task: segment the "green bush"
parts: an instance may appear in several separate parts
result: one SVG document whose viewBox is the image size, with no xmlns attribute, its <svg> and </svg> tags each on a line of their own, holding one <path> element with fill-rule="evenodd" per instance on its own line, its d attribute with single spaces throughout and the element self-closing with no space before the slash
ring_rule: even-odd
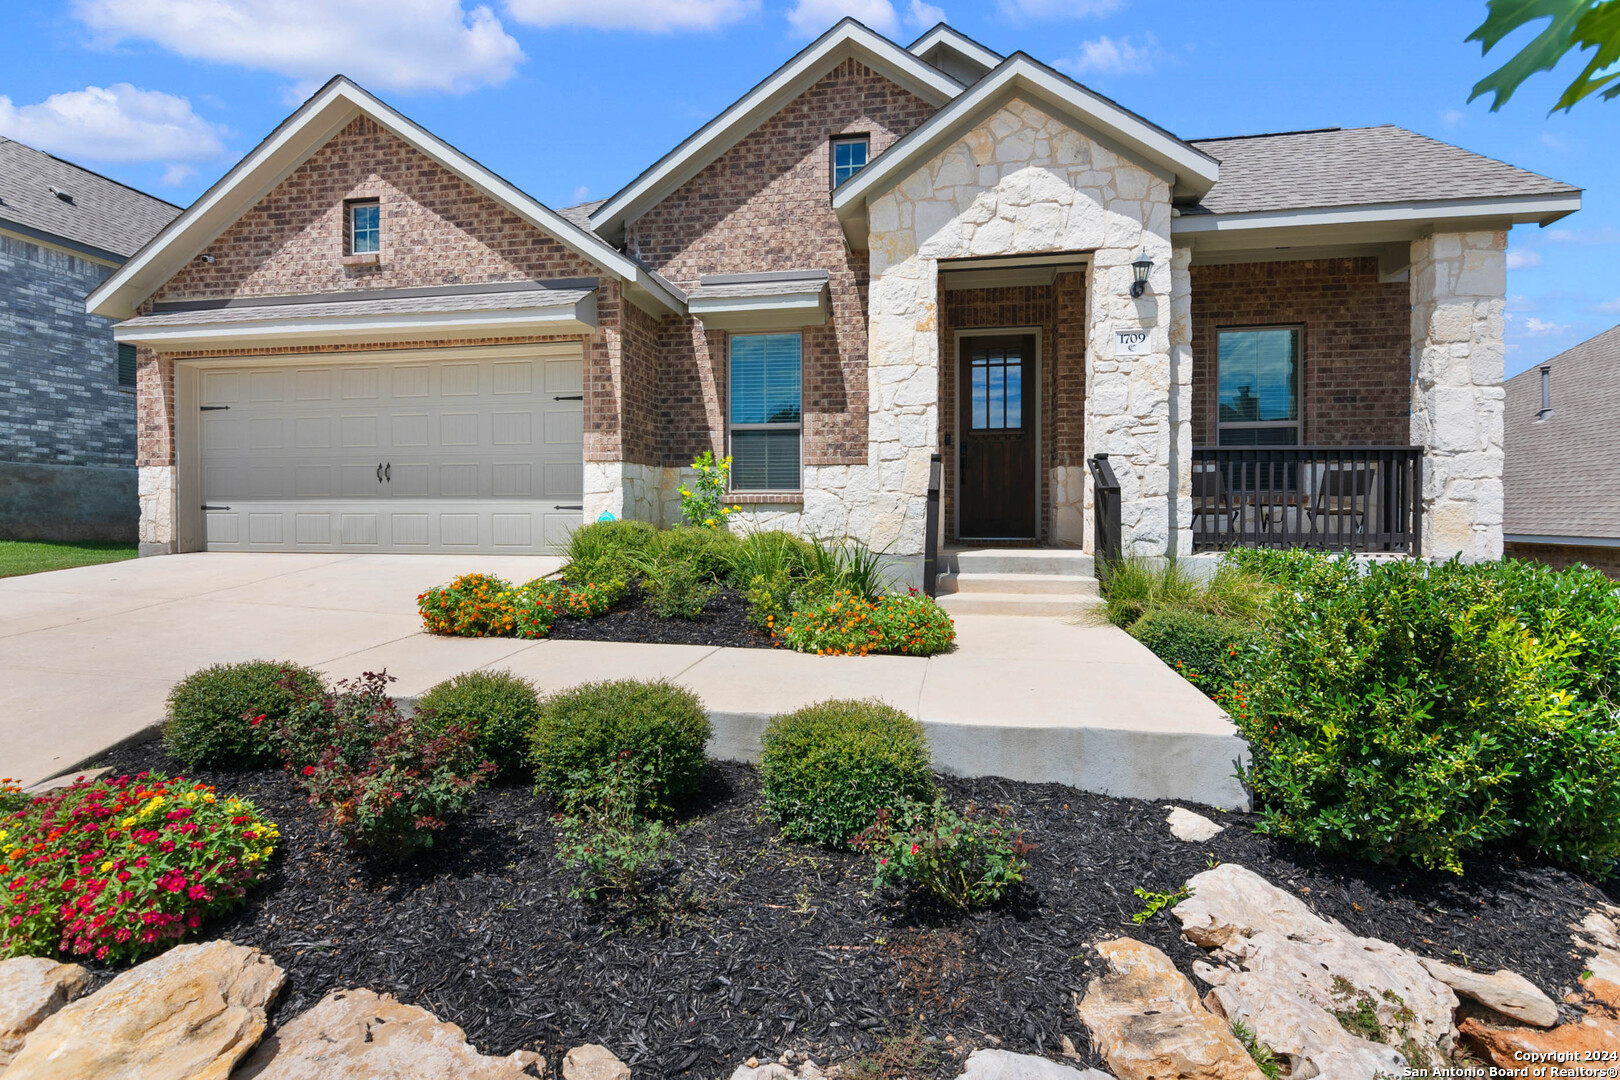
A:
<svg viewBox="0 0 1620 1080">
<path fill-rule="evenodd" d="M 1247 657 L 1263 640 L 1263 634 L 1251 623 L 1186 608 L 1157 608 L 1150 611 L 1131 626 L 1129 633 L 1167 664 L 1203 690 L 1208 695 L 1219 700 L 1241 676 Z"/>
<path fill-rule="evenodd" d="M 1103 590 L 1107 620 L 1127 631 L 1152 610 L 1173 609 L 1196 611 L 1234 620 L 1251 621 L 1258 617 L 1270 588 L 1261 575 L 1244 563 L 1224 559 L 1208 578 L 1201 578 L 1180 561 L 1172 559 L 1152 559 L 1130 556 L 1104 567 Z"/>
<path fill-rule="evenodd" d="M 807 576 L 811 549 L 811 545 L 793 535 L 781 530 L 762 530 L 742 536 L 737 542 L 732 560 L 731 582 L 737 589 L 748 589 L 759 577 L 769 581 L 795 581 Z"/>
<path fill-rule="evenodd" d="M 555 853 L 566 868 L 578 874 L 578 885 L 569 891 L 572 897 L 596 900 L 606 893 L 619 898 L 634 898 L 644 891 L 668 862 L 675 833 L 664 821 L 643 817 L 638 807 L 646 800 L 645 790 L 654 777 L 648 768 L 632 766 L 625 753 L 608 768 L 597 800 L 579 800 L 556 820 L 561 837 Z"/>
<path fill-rule="evenodd" d="M 689 565 L 699 580 L 715 583 L 723 582 L 729 579 L 740 544 L 739 538 L 725 529 L 687 526 L 681 526 L 658 533 L 656 543 L 650 550 L 660 564 L 684 563 Z"/>
<path fill-rule="evenodd" d="M 587 523 L 570 533 L 565 553 L 568 560 L 561 575 L 569 581 L 582 583 L 594 577 L 628 578 L 633 574 L 630 558 L 653 547 L 657 543 L 658 531 L 649 523 L 632 520 Z"/>
<path fill-rule="evenodd" d="M 832 541 L 815 538 L 811 543 L 807 556 L 806 575 L 812 592 L 829 593 L 845 590 L 867 601 L 874 601 L 893 586 L 893 576 L 884 565 L 882 552 L 874 551 L 851 539 Z"/>
<path fill-rule="evenodd" d="M 582 684 L 543 700 L 540 716 L 531 733 L 530 756 L 538 785 L 567 807 L 586 802 L 600 802 L 609 779 L 616 770 L 629 770 L 645 779 L 638 813 L 665 816 L 699 789 L 705 765 L 704 751 L 712 731 L 706 711 L 696 695 L 667 681 L 618 680 Z"/>
<path fill-rule="evenodd" d="M 652 565 L 642 579 L 643 595 L 650 610 L 658 617 L 692 620 L 702 615 L 705 606 L 717 591 L 717 587 L 701 576 L 694 565 L 688 562 L 666 561 Z"/>
<path fill-rule="evenodd" d="M 760 769 L 765 811 L 789 837 L 842 846 L 877 820 L 880 811 L 897 807 L 906 799 L 931 802 L 935 794 L 928 742 L 920 722 L 879 700 L 831 700 L 773 718 L 765 728 Z"/>
<path fill-rule="evenodd" d="M 880 810 L 876 821 L 854 839 L 854 846 L 872 856 L 875 866 L 874 888 L 904 885 L 952 908 L 963 911 L 997 904 L 1023 878 L 1033 846 L 1024 841 L 1019 827 L 1002 815 L 988 815 L 970 808 L 966 814 L 958 814 L 941 795 L 931 804 L 905 800 L 897 808 Z"/>
<path fill-rule="evenodd" d="M 267 660 L 215 665 L 185 677 L 170 690 L 163 733 L 166 750 L 187 768 L 251 768 L 274 764 L 278 758 L 274 734 L 280 723 L 302 699 L 320 695 L 324 685 L 318 673 L 293 663 Z"/>
<path fill-rule="evenodd" d="M 530 682 L 507 671 L 473 671 L 461 674 L 432 687 L 418 700 L 418 708 L 426 717 L 430 729 L 438 733 L 450 725 L 471 729 L 477 755 L 496 764 L 499 779 L 510 781 L 527 772 L 528 738 L 540 713 L 538 695 Z"/>
<path fill-rule="evenodd" d="M 1463 854 L 1487 844 L 1517 838 L 1548 857 L 1606 873 L 1620 854 L 1620 733 L 1604 688 L 1613 684 L 1613 635 L 1620 630 L 1620 613 L 1611 584 L 1584 577 L 1555 581 L 1517 565 L 1402 562 L 1361 565 L 1315 556 L 1277 560 L 1270 571 L 1285 577 L 1269 602 L 1266 638 L 1250 667 L 1252 712 L 1234 715 L 1254 752 L 1249 778 L 1262 804 L 1262 829 L 1330 851 L 1376 859 L 1404 859 L 1461 873 Z"/>
</svg>

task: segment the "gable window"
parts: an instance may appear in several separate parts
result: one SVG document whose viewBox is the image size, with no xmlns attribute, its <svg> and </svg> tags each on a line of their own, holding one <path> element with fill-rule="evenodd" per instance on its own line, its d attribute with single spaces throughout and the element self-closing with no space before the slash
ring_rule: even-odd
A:
<svg viewBox="0 0 1620 1080">
<path fill-rule="evenodd" d="M 832 186 L 835 188 L 865 167 L 868 162 L 869 148 L 869 139 L 866 135 L 857 137 L 839 138 L 832 140 Z"/>
<path fill-rule="evenodd" d="M 739 491 L 798 491 L 801 486 L 801 337 L 798 333 L 733 335 L 730 340 L 729 414 L 732 489 Z"/>
<path fill-rule="evenodd" d="M 376 200 L 352 201 L 346 204 L 348 216 L 348 255 L 374 254 L 380 252 L 380 203 Z"/>
<path fill-rule="evenodd" d="M 121 387 L 132 388 L 136 386 L 137 348 L 134 344 L 124 343 L 118 343 L 116 347 L 117 353 L 116 363 L 117 375 L 117 384 Z"/>
<path fill-rule="evenodd" d="M 1221 330 L 1218 336 L 1218 405 L 1217 426 L 1220 446 L 1283 446 L 1300 444 L 1300 361 L 1302 332 L 1300 327 L 1259 327 Z"/>
</svg>

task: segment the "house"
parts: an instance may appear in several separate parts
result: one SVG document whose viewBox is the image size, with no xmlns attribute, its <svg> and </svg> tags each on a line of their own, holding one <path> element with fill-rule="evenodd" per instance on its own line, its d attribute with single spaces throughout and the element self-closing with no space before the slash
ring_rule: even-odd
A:
<svg viewBox="0 0 1620 1080">
<path fill-rule="evenodd" d="M 1540 561 L 1558 569 L 1581 562 L 1620 580 L 1620 326 L 1616 326 L 1506 381 L 1505 419 L 1504 520 L 1506 554 Z"/>
<path fill-rule="evenodd" d="M 179 208 L 13 140 L 0 137 L 0 539 L 71 540 L 135 540 L 137 515 L 135 453 L 135 347 L 115 344 L 110 320 L 85 312 L 84 297 L 179 213 Z"/>
<path fill-rule="evenodd" d="M 1106 514 L 1126 552 L 1186 554 L 1244 543 L 1290 543 L 1490 558 L 1501 555 L 1502 325 L 1507 229 L 1578 210 L 1579 189 L 1392 126 L 1186 141 L 1022 53 L 1003 57 L 941 24 L 907 48 L 845 19 L 605 201 L 554 212 L 340 76 L 327 84 L 88 299 L 140 353 L 142 550 L 538 551 L 601 515 L 676 523 L 683 467 L 705 449 L 732 455 L 732 497 L 745 524 L 856 538 L 917 570 L 929 546 L 979 540 L 1093 549 L 1098 521 L 1092 468 L 1112 481 Z M 941 458 L 939 533 L 926 538 L 933 457 Z"/>
</svg>

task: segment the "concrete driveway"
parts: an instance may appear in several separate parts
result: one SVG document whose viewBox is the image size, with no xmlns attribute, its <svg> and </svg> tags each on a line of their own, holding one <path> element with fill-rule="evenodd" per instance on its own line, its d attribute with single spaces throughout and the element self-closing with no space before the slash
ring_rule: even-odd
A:
<svg viewBox="0 0 1620 1080">
<path fill-rule="evenodd" d="M 414 599 L 424 588 L 476 570 L 523 582 L 558 568 L 555 557 L 201 553 L 120 562 L 0 580 L 0 774 L 34 782 L 68 770 L 160 721 L 168 689 L 183 675 L 213 663 L 258 659 L 295 660 L 339 679 L 383 669 L 396 677 L 395 693 L 411 697 L 453 674 L 484 667 L 509 668 L 547 691 L 594 679 L 669 677 L 697 691 L 716 721 L 716 755 L 751 759 L 767 716 L 831 697 L 878 697 L 919 717 L 928 728 L 940 767 L 1154 798 L 1177 797 L 1230 807 L 1245 800 L 1230 771 L 1244 749 L 1223 712 L 1134 640 L 1111 626 L 1083 626 L 1055 618 L 959 615 L 957 650 L 929 659 L 893 656 L 820 658 L 785 651 L 578 641 L 450 638 L 422 634 Z"/>
</svg>

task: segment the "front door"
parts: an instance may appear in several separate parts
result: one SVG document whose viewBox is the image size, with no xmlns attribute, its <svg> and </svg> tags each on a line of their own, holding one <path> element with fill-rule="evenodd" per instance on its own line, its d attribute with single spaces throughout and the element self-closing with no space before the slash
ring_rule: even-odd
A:
<svg viewBox="0 0 1620 1080">
<path fill-rule="evenodd" d="M 1034 335 L 1009 334 L 961 337 L 958 356 L 959 431 L 959 536 L 966 538 L 1034 538 L 1037 534 L 1036 350 Z"/>
</svg>

